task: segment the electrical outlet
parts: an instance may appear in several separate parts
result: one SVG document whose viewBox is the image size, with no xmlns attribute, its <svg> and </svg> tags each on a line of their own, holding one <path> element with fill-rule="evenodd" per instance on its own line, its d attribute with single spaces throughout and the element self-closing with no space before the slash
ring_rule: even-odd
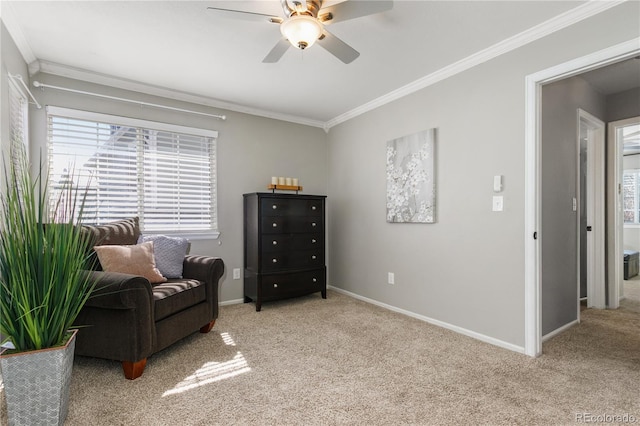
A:
<svg viewBox="0 0 640 426">
<path fill-rule="evenodd" d="M 394 273 L 390 272 L 388 274 L 388 284 L 394 285 L 395 283 L 395 278 Z"/>
<path fill-rule="evenodd" d="M 504 205 L 503 196 L 493 196 L 493 203 L 492 210 L 495 211 L 503 211 L 504 207 Z"/>
<path fill-rule="evenodd" d="M 236 280 L 241 278 L 241 270 L 238 268 L 234 268 L 233 271 L 233 279 Z"/>
</svg>

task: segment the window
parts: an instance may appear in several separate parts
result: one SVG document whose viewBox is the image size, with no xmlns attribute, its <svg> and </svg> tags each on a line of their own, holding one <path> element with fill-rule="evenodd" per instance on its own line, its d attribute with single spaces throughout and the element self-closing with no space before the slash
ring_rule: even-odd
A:
<svg viewBox="0 0 640 426">
<path fill-rule="evenodd" d="M 640 170 L 625 170 L 623 174 L 623 215 L 625 224 L 633 224 L 640 225 Z"/>
<path fill-rule="evenodd" d="M 9 100 L 9 128 L 10 136 L 9 155 L 14 166 L 19 168 L 26 163 L 21 160 L 22 157 L 28 158 L 27 148 L 28 138 L 27 132 L 28 126 L 28 100 L 26 96 L 14 80 L 13 78 L 9 78 L 8 90 Z"/>
<path fill-rule="evenodd" d="M 49 186 L 52 194 L 70 180 L 83 190 L 87 188 L 87 197 L 81 222 L 99 224 L 134 216 L 139 216 L 142 230 L 149 233 L 178 233 L 192 236 L 206 234 L 217 236 L 216 191 L 216 142 L 217 132 L 141 120 L 53 107 L 47 107 L 48 130 Z"/>
</svg>

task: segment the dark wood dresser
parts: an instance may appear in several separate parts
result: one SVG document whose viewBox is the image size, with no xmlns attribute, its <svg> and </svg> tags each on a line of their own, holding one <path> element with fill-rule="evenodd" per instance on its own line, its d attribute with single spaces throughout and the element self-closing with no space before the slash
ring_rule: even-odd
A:
<svg viewBox="0 0 640 426">
<path fill-rule="evenodd" d="M 262 302 L 298 296 L 321 291 L 322 298 L 326 298 L 325 231 L 325 196 L 284 194 L 280 193 L 244 193 L 244 302 L 256 302 L 256 312 L 261 310 Z"/>
</svg>

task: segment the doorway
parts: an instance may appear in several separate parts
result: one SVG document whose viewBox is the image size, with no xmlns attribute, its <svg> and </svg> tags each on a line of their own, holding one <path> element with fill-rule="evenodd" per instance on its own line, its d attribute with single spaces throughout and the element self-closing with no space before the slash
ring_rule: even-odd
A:
<svg viewBox="0 0 640 426">
<path fill-rule="evenodd" d="M 640 251 L 640 213 L 637 196 L 631 196 L 632 200 L 624 200 L 624 186 L 623 173 L 625 168 L 640 168 L 640 161 L 630 157 L 640 155 L 640 141 L 636 148 L 636 138 L 639 142 L 640 136 L 633 136 L 640 126 L 640 116 L 608 123 L 609 156 L 614 159 L 611 163 L 608 178 L 611 183 L 609 187 L 608 208 L 609 221 L 608 226 L 616 237 L 609 240 L 608 249 L 615 259 L 619 260 L 609 266 L 608 280 L 611 284 L 608 290 L 608 306 L 613 309 L 617 309 L 620 303 L 620 299 L 623 295 L 624 274 L 623 269 L 623 259 L 624 248 L 628 247 L 633 251 Z M 630 227 L 627 238 L 625 240 L 625 222 Z M 639 209 L 636 214 L 627 207 L 628 202 L 631 201 L 631 209 Z M 629 155 L 626 166 L 623 161 L 624 153 Z M 628 147 L 625 147 L 625 142 L 628 142 Z M 635 232 L 637 228 L 639 232 Z"/>
<path fill-rule="evenodd" d="M 577 221 L 578 225 L 578 304 L 585 299 L 587 307 L 601 309 L 606 308 L 605 254 L 605 123 L 601 120 L 582 109 L 578 109 L 578 192 L 578 207 L 579 217 Z M 578 306 L 578 319 L 581 312 Z"/>
<path fill-rule="evenodd" d="M 525 349 L 525 354 L 536 357 L 542 353 L 542 317 L 541 260 L 542 253 L 540 237 L 544 238 L 544 232 L 541 228 L 541 128 L 540 124 L 541 110 L 541 91 L 542 85 L 580 74 L 584 72 L 628 59 L 640 54 L 637 38 L 594 53 L 527 76 L 525 83 Z M 607 267 L 615 264 L 611 252 L 607 257 Z"/>
</svg>

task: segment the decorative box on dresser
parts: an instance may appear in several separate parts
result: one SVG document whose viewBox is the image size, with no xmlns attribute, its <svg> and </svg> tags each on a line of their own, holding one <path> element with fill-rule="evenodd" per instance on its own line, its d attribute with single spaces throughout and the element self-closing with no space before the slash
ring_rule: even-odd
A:
<svg viewBox="0 0 640 426">
<path fill-rule="evenodd" d="M 256 302 L 256 311 L 260 311 L 263 302 L 321 292 L 322 298 L 326 298 L 325 231 L 325 196 L 278 193 L 252 193 L 244 195 L 244 303 L 252 301 Z"/>
</svg>

